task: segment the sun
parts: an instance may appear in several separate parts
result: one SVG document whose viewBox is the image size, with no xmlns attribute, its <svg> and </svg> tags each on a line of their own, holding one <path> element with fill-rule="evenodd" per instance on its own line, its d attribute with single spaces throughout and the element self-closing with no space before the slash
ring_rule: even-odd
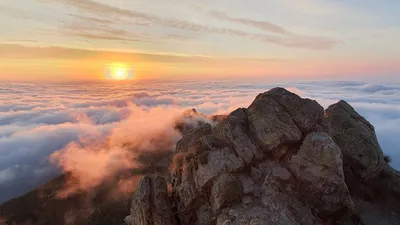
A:
<svg viewBox="0 0 400 225">
<path fill-rule="evenodd" d="M 127 78 L 129 74 L 127 72 L 125 68 L 117 68 L 115 72 L 112 74 L 112 78 L 118 80 L 123 80 L 127 79 Z"/>
<path fill-rule="evenodd" d="M 112 64 L 114 65 L 107 66 L 106 69 L 106 76 L 108 79 L 117 80 L 127 80 L 132 78 L 133 77 L 133 73 L 132 69 L 128 66 L 123 64 Z"/>
</svg>

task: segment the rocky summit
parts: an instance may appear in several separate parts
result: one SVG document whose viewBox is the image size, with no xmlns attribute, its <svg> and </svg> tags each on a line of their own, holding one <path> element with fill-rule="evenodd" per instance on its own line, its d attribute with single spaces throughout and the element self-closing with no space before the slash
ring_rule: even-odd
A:
<svg viewBox="0 0 400 225">
<path fill-rule="evenodd" d="M 235 110 L 216 125 L 204 123 L 187 131 L 181 140 L 177 143 L 169 174 L 151 174 L 143 177 L 133 197 L 130 214 L 125 220 L 126 225 L 323 225 L 337 224 L 350 225 L 400 224 L 400 177 L 398 172 L 391 168 L 377 140 L 373 126 L 347 103 L 342 101 L 330 106 L 325 110 L 315 101 L 302 98 L 282 88 L 275 88 L 257 96 L 249 107 Z"/>
</svg>

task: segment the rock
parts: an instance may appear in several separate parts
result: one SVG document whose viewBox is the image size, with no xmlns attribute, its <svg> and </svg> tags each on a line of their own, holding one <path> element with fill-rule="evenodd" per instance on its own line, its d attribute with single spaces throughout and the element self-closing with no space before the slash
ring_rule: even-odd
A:
<svg viewBox="0 0 400 225">
<path fill-rule="evenodd" d="M 186 162 L 183 166 L 183 168 L 182 173 L 174 176 L 180 176 L 179 181 L 173 184 L 173 187 L 175 192 L 179 198 L 183 209 L 186 209 L 193 205 L 199 198 L 200 194 L 197 188 L 195 181 L 195 176 L 194 166 L 195 162 L 192 160 L 188 162 Z"/>
<path fill-rule="evenodd" d="M 299 96 L 295 94 L 290 92 L 283 88 L 274 88 L 267 92 L 268 96 L 276 101 L 285 108 L 299 129 L 303 132 L 308 132 L 319 122 L 323 120 L 324 115 L 324 111 L 323 107 L 313 100 L 300 98 Z"/>
<path fill-rule="evenodd" d="M 242 183 L 237 179 L 233 176 L 229 174 L 222 174 L 214 181 L 212 186 L 210 200 L 212 204 L 213 210 L 215 212 L 219 212 L 220 209 L 234 203 L 238 203 L 241 199 L 243 194 L 243 190 Z"/>
<path fill-rule="evenodd" d="M 212 128 L 210 124 L 203 124 L 202 126 L 193 129 L 183 136 L 181 140 L 178 141 L 176 145 L 175 152 L 183 152 L 192 150 L 199 146 L 198 142 L 199 142 L 202 137 L 208 134 L 211 134 Z"/>
<path fill-rule="evenodd" d="M 263 154 L 259 149 L 248 136 L 246 129 L 248 125 L 246 109 L 237 109 L 228 116 L 228 117 L 213 129 L 213 135 L 232 144 L 234 149 L 239 156 L 248 164 L 253 160 L 253 158 L 259 159 L 263 158 Z"/>
<path fill-rule="evenodd" d="M 197 212 L 197 219 L 196 224 L 201 225 L 211 225 L 215 224 L 215 218 L 211 205 L 207 202 L 203 204 L 202 204 L 198 211 Z"/>
<path fill-rule="evenodd" d="M 257 186 L 251 177 L 247 174 L 244 173 L 242 174 L 237 175 L 238 178 L 242 184 L 243 188 L 243 193 L 245 194 L 249 194 L 254 193 L 257 187 L 255 186 Z"/>
<path fill-rule="evenodd" d="M 400 172 L 394 169 L 390 166 L 386 165 L 380 175 L 378 180 L 376 182 L 376 189 L 378 189 L 381 194 L 382 195 L 392 197 L 399 199 L 400 199 Z"/>
<path fill-rule="evenodd" d="M 267 92 L 257 96 L 253 103 L 249 107 L 247 111 L 248 117 L 250 134 L 252 134 L 258 146 L 262 148 L 262 150 L 268 154 L 273 154 L 273 150 L 284 143 L 294 143 L 300 141 L 302 136 L 302 133 L 294 122 L 293 119 L 287 111 L 285 107 L 280 104 Z"/>
<path fill-rule="evenodd" d="M 131 206 L 131 212 L 129 216 L 125 219 L 126 225 L 175 225 L 176 223 L 175 219 L 172 212 L 171 205 L 168 197 L 167 186 L 164 178 L 160 176 L 156 175 L 148 175 L 143 177 L 135 194 Z"/>
<path fill-rule="evenodd" d="M 265 178 L 263 185 L 263 191 L 261 201 L 265 208 L 265 212 L 268 216 L 269 223 L 261 223 L 264 224 L 276 224 L 282 225 L 286 224 L 290 225 L 301 224 L 320 225 L 321 223 L 320 219 L 314 216 L 312 210 L 307 206 L 309 205 L 303 203 L 304 199 L 298 198 L 298 194 L 293 187 L 296 187 L 296 179 L 293 178 L 289 170 L 280 166 L 275 166 Z"/>
<path fill-rule="evenodd" d="M 341 102 L 327 108 L 325 118 L 321 106 L 314 101 L 302 98 L 281 88 L 275 88 L 258 96 L 248 109 L 238 109 L 222 119 L 214 128 L 209 124 L 204 124 L 186 133 L 177 145 L 171 171 L 173 208 L 172 213 L 165 191 L 160 191 L 148 183 L 155 178 L 146 178 L 136 194 L 132 203 L 131 216 L 127 217 L 128 225 L 152 224 L 161 220 L 168 224 L 175 222 L 171 215 L 176 215 L 180 225 L 246 225 L 353 225 L 372 224 L 381 222 L 389 224 L 397 220 L 400 214 L 400 174 L 383 161 L 383 156 L 371 124 L 359 115 L 347 103 Z M 374 201 L 386 201 L 387 209 Z M 156 202 L 152 196 L 162 196 Z M 158 205 L 165 201 L 165 209 Z M 379 195 L 369 199 L 368 195 Z M 384 215 L 385 219 L 380 219 L 378 215 Z M 353 199 L 357 199 L 355 207 Z M 390 205 L 398 205 L 398 209 Z M 349 184 L 352 188 L 350 193 Z"/>
<path fill-rule="evenodd" d="M 207 159 L 207 163 L 205 164 L 198 165 L 198 168 L 196 172 L 196 182 L 198 189 L 203 189 L 208 186 L 211 181 L 218 176 L 224 173 L 232 173 L 237 172 L 244 168 L 244 164 L 243 160 L 237 157 L 233 151 L 228 148 L 223 149 L 218 151 L 211 151 L 208 155 Z"/>
<path fill-rule="evenodd" d="M 307 201 L 320 216 L 324 216 L 337 213 L 335 212 L 343 211 L 345 215 L 353 208 L 353 203 L 344 179 L 342 154 L 340 149 L 327 133 L 312 133 L 307 135 L 300 149 L 297 154 L 293 156 L 289 163 L 289 168 L 296 178 L 300 183 L 300 192 L 303 199 Z"/>
<path fill-rule="evenodd" d="M 209 151 L 202 152 L 201 155 L 197 155 L 193 156 L 188 160 L 183 161 L 182 169 L 180 173 L 173 175 L 175 181 L 173 186 L 176 196 L 179 197 L 181 205 L 181 210 L 184 211 L 190 209 L 194 205 L 198 205 L 198 201 L 202 201 L 201 197 L 203 196 L 204 191 L 212 187 L 214 179 L 225 173 L 232 173 L 240 171 L 244 166 L 243 160 L 235 155 L 235 152 L 227 147 L 220 149 L 213 149 Z"/>
<path fill-rule="evenodd" d="M 400 214 L 392 212 L 390 208 L 386 205 L 379 204 L 366 201 L 361 199 L 356 198 L 354 199 L 355 205 L 355 210 L 354 212 L 357 220 L 354 222 L 358 222 L 358 224 L 367 225 L 395 225 L 400 224 Z"/>
<path fill-rule="evenodd" d="M 176 119 L 174 128 L 178 131 L 183 135 L 185 135 L 194 129 L 202 126 L 207 123 L 213 126 L 219 123 L 225 117 L 222 115 L 210 116 L 200 113 L 194 109 L 190 109 L 186 110 L 177 118 Z"/>
<path fill-rule="evenodd" d="M 244 196 L 242 199 L 242 204 L 247 205 L 251 204 L 253 201 L 253 200 L 251 196 L 247 195 L 248 196 Z"/>
<path fill-rule="evenodd" d="M 328 124 L 329 124 L 329 133 L 333 139 L 341 149 L 343 154 L 345 167 L 346 166 L 350 167 L 354 174 L 366 182 L 378 176 L 385 164 L 382 151 L 378 142 L 377 139 L 374 128 L 366 119 L 361 116 L 345 101 L 341 101 L 328 107 L 326 111 Z"/>
</svg>

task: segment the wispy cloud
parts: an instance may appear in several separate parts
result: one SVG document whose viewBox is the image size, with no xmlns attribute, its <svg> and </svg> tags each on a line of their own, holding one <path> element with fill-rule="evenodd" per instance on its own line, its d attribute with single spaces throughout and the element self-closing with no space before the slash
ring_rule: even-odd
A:
<svg viewBox="0 0 400 225">
<path fill-rule="evenodd" d="M 269 62 L 280 63 L 286 63 L 290 60 L 269 58 L 270 59 L 244 58 L 229 58 L 209 56 L 195 55 L 164 54 L 160 53 L 125 52 L 106 50 L 98 50 L 74 48 L 55 46 L 48 47 L 34 46 L 28 46 L 17 44 L 0 44 L 0 58 L 12 59 L 38 59 L 42 58 L 59 59 L 89 59 L 98 57 L 100 55 L 106 55 L 116 61 L 124 61 L 132 59 L 137 63 L 143 62 L 164 63 L 201 63 L 208 62 L 206 63 L 221 62 L 243 62 L 265 63 Z"/>
<path fill-rule="evenodd" d="M 288 34 L 290 33 L 286 29 L 281 26 L 265 21 L 261 21 L 243 18 L 234 17 L 230 16 L 224 12 L 216 10 L 206 10 L 205 8 L 198 6 L 193 5 L 192 8 L 196 11 L 213 17 L 218 19 L 225 20 L 245 25 L 257 28 L 261 30 L 266 31 L 273 33 L 280 34 Z"/>
<path fill-rule="evenodd" d="M 96 18 L 89 18 L 89 21 L 85 21 L 86 18 L 80 18 L 80 21 L 67 21 L 62 23 L 60 29 L 54 32 L 55 35 L 63 34 L 68 35 L 80 37 L 84 38 L 88 40 L 92 39 L 109 40 L 115 40 L 135 42 L 150 42 L 152 38 L 147 35 L 143 35 L 135 33 L 122 29 L 116 28 L 112 26 L 112 21 L 104 20 L 100 20 Z M 47 31 L 50 33 L 53 31 Z"/>
<path fill-rule="evenodd" d="M 7 39 L 4 41 L 9 42 L 16 42 L 31 43 L 38 43 L 38 41 L 29 39 Z"/>
<path fill-rule="evenodd" d="M 233 36 L 242 38 L 246 38 L 263 42 L 275 44 L 280 46 L 318 50 L 322 50 L 331 49 L 340 42 L 334 39 L 322 37 L 310 37 L 294 35 L 289 36 L 285 36 L 261 33 L 251 33 L 236 29 L 230 28 L 214 27 L 197 23 L 185 21 L 183 20 L 163 18 L 156 15 L 141 12 L 129 9 L 123 9 L 91 0 L 42 0 L 42 1 L 58 3 L 71 7 L 86 11 L 88 13 L 98 15 L 107 18 L 107 17 L 116 18 L 125 17 L 133 19 L 136 21 L 138 20 L 145 25 L 157 25 L 171 28 L 175 28 L 193 32 L 201 33 L 202 32 L 223 35 Z M 211 14 L 221 18 L 257 27 L 276 34 L 282 34 L 286 32 L 284 28 L 265 22 L 256 21 L 230 17 L 222 13 L 215 12 Z M 140 25 L 140 23 L 135 24 Z"/>
<path fill-rule="evenodd" d="M 251 27 L 256 28 L 263 31 L 275 34 L 275 36 L 270 35 L 260 34 L 250 35 L 251 38 L 257 39 L 262 41 L 269 42 L 284 46 L 291 47 L 313 48 L 318 49 L 330 49 L 336 44 L 340 43 L 341 41 L 328 38 L 324 37 L 304 35 L 294 33 L 288 30 L 283 27 L 267 21 L 262 21 L 250 19 L 231 16 L 224 12 L 212 9 L 208 10 L 202 7 L 198 6 L 191 6 L 194 10 L 203 14 L 208 15 L 216 19 L 228 21 L 239 24 Z"/>
</svg>

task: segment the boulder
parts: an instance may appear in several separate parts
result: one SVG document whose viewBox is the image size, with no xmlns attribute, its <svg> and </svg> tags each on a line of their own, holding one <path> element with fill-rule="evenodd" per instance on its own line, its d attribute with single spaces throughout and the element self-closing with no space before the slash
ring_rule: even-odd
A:
<svg viewBox="0 0 400 225">
<path fill-rule="evenodd" d="M 244 168 L 245 165 L 242 159 L 238 157 L 230 148 L 225 148 L 218 151 L 213 151 L 209 152 L 206 159 L 206 163 L 202 164 L 199 164 L 196 173 L 196 180 L 197 188 L 201 190 L 209 186 L 210 182 L 215 178 L 224 173 L 232 173 L 237 172 Z"/>
<path fill-rule="evenodd" d="M 286 89 L 277 87 L 272 89 L 266 93 L 269 97 L 273 99 L 283 106 L 292 118 L 294 122 L 301 131 L 306 133 L 310 131 L 317 123 L 323 120 L 324 114 L 324 110 L 322 106 L 314 100 L 304 99 L 293 93 L 286 90 Z"/>
<path fill-rule="evenodd" d="M 309 203 L 318 214 L 322 217 L 340 212 L 347 214 L 353 207 L 353 203 L 350 194 L 346 185 L 343 170 L 343 165 L 342 154 L 340 149 L 327 133 L 312 133 L 307 135 L 300 149 L 297 154 L 293 156 L 289 162 L 289 169 L 295 177 L 298 183 L 300 190 L 300 196 Z"/>
<path fill-rule="evenodd" d="M 222 208 L 241 201 L 243 193 L 243 188 L 242 184 L 238 179 L 233 176 L 229 174 L 225 173 L 216 178 L 211 189 L 210 203 L 211 201 L 213 210 L 216 214 Z"/>
<path fill-rule="evenodd" d="M 385 164 L 383 152 L 377 140 L 374 128 L 366 119 L 358 114 L 354 109 L 354 108 L 344 101 L 339 101 L 339 102 L 328 107 L 326 111 L 327 120 L 329 125 L 329 133 L 333 139 L 342 151 L 344 159 L 344 164 L 349 167 L 354 174 L 364 181 L 367 182 L 378 176 L 383 169 Z"/>
<path fill-rule="evenodd" d="M 259 148 L 255 145 L 247 133 L 248 122 L 246 109 L 240 108 L 231 113 L 227 118 L 215 127 L 212 134 L 220 139 L 224 140 L 232 145 L 236 153 L 243 159 L 245 163 L 250 164 L 254 158 L 259 159 L 263 158 L 263 155 Z"/>
<path fill-rule="evenodd" d="M 247 111 L 249 124 L 249 131 L 255 140 L 257 145 L 267 154 L 273 155 L 275 149 L 284 143 L 294 143 L 300 141 L 302 136 L 302 132 L 297 126 L 288 112 L 285 107 L 280 104 L 266 92 L 257 96 L 253 103 L 249 107 Z"/>
<path fill-rule="evenodd" d="M 156 175 L 146 175 L 141 180 L 133 199 L 131 206 L 131 212 L 129 216 L 125 220 L 126 225 L 176 225 L 175 217 L 172 212 L 171 204 L 168 195 L 167 186 L 164 178 L 160 176 Z"/>
</svg>

